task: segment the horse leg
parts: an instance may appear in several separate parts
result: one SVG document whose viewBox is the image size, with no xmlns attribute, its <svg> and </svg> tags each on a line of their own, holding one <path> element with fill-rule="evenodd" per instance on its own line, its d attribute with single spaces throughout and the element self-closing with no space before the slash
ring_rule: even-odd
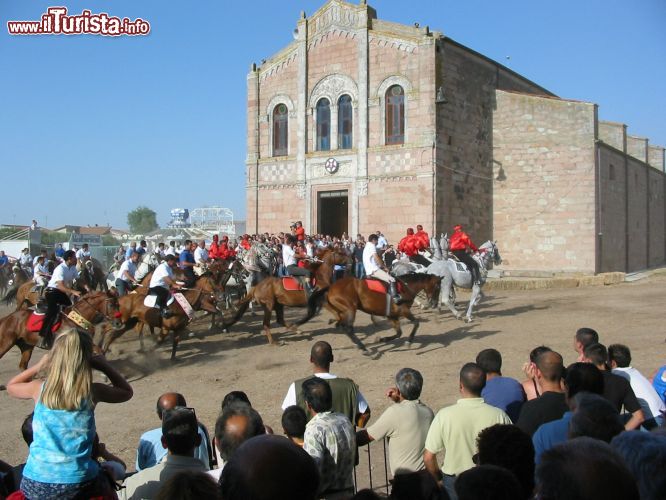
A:
<svg viewBox="0 0 666 500">
<path fill-rule="evenodd" d="M 179 329 L 178 331 L 174 330 L 172 332 L 172 348 L 170 360 L 175 362 L 176 356 L 176 352 L 178 344 L 180 340 L 180 332 L 185 329 Z"/>
<path fill-rule="evenodd" d="M 6 333 L 0 337 L 0 359 L 16 344 L 17 339 L 15 335 L 10 335 Z M 19 363 L 19 368 L 21 365 Z M 26 368 L 21 368 L 24 369 Z"/>
<path fill-rule="evenodd" d="M 413 326 L 412 330 L 409 335 L 406 344 L 409 346 L 412 342 L 419 327 L 420 323 L 418 319 L 409 311 L 407 315 L 405 316 L 408 320 L 412 322 Z"/>
<path fill-rule="evenodd" d="M 371 322 L 372 322 L 374 326 L 380 326 L 380 324 L 376 317 L 376 316 L 371 314 L 370 316 Z"/>
<path fill-rule="evenodd" d="M 393 340 L 402 336 L 402 331 L 400 323 L 400 318 L 398 317 L 396 318 L 390 318 L 396 333 L 394 335 L 385 337 L 380 337 L 379 341 L 385 342 Z"/>
<path fill-rule="evenodd" d="M 269 344 L 274 345 L 275 343 L 271 334 L 270 325 L 272 311 L 266 304 L 262 304 L 264 311 L 263 328 Z"/>
<path fill-rule="evenodd" d="M 444 284 L 440 293 L 441 297 L 441 303 L 447 306 L 450 310 L 456 319 L 462 319 L 461 315 L 455 308 L 455 293 L 452 281 L 449 277 L 443 278 Z M 441 312 L 441 306 L 438 311 Z"/>
<path fill-rule="evenodd" d="M 19 369 L 22 371 L 26 370 L 28 366 L 30 360 L 34 349 L 34 345 L 24 344 L 20 346 L 21 354 L 21 358 L 19 364 Z"/>
<path fill-rule="evenodd" d="M 346 325 L 345 333 L 352 341 L 356 346 L 358 348 L 365 354 L 370 354 L 367 348 L 355 334 L 353 326 L 353 322 Z"/>
<path fill-rule="evenodd" d="M 467 322 L 471 322 L 472 320 L 472 311 L 475 304 L 478 296 L 480 292 L 480 288 L 478 285 L 474 285 L 472 289 L 472 294 L 470 299 L 469 304 L 465 318 L 466 323 Z"/>
</svg>

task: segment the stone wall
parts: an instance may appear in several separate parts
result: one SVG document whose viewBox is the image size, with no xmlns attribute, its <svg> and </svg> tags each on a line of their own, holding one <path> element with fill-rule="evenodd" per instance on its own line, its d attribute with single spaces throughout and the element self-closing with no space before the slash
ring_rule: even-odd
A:
<svg viewBox="0 0 666 500">
<path fill-rule="evenodd" d="M 666 172 L 665 157 L 665 151 L 663 147 L 659 146 L 649 145 L 648 150 L 648 163 L 653 167 L 661 172 Z"/>
<path fill-rule="evenodd" d="M 595 130 L 596 108 L 593 104 L 512 93 L 497 90 L 493 140 L 494 152 L 493 178 L 494 236 L 505 260 L 501 268 L 516 270 L 544 270 L 556 272 L 595 272 Z"/>
<path fill-rule="evenodd" d="M 645 196 L 647 191 L 647 182 L 645 171 L 645 164 L 629 156 L 627 165 L 628 165 L 627 187 L 628 193 L 628 267 L 627 272 L 631 272 L 641 270 L 647 268 L 647 248 L 648 244 L 647 225 L 648 221 L 646 200 Z"/>
<path fill-rule="evenodd" d="M 599 166 L 600 192 L 599 199 L 600 207 L 599 224 L 601 236 L 599 248 L 600 254 L 600 272 L 619 271 L 626 271 L 627 247 L 627 221 L 626 204 L 625 156 L 622 151 L 599 143 Z M 624 141 L 623 135 L 619 141 L 620 149 Z M 625 129 L 622 125 L 621 130 Z"/>
<path fill-rule="evenodd" d="M 662 172 L 646 166 L 649 178 L 648 182 L 649 190 L 645 195 L 649 201 L 649 224 L 648 228 L 649 240 L 649 267 L 663 266 L 666 262 L 666 207 L 664 197 L 664 184 L 666 180 L 666 175 Z"/>
<path fill-rule="evenodd" d="M 604 121 L 600 120 L 598 124 L 598 131 L 599 139 L 605 143 L 620 151 L 624 151 L 624 142 L 627 128 L 626 125 L 620 123 Z"/>
</svg>

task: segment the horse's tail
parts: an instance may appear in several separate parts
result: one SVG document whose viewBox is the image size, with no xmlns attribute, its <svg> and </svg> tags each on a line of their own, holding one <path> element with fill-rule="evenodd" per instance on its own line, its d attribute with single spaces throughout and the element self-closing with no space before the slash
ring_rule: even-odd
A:
<svg viewBox="0 0 666 500">
<path fill-rule="evenodd" d="M 305 317 L 297 321 L 295 325 L 299 326 L 305 323 L 314 317 L 318 310 L 321 308 L 323 301 L 326 297 L 327 292 L 329 287 L 324 287 L 313 292 L 309 298 L 307 306 L 308 311 Z"/>
<path fill-rule="evenodd" d="M 11 289 L 10 289 L 2 300 L 5 304 L 5 305 L 9 305 L 12 301 L 16 300 L 17 295 L 19 287 L 16 287 L 16 286 Z"/>
<path fill-rule="evenodd" d="M 229 322 L 223 321 L 223 328 L 226 329 L 230 327 L 242 318 L 247 309 L 254 298 L 254 293 L 255 289 L 253 286 L 248 292 L 243 299 L 238 302 L 238 309 L 235 314 Z"/>
</svg>

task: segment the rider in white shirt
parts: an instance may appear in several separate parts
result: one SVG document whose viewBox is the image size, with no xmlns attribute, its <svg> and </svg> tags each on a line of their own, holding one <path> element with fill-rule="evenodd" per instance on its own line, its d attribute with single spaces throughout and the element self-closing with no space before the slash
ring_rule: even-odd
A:
<svg viewBox="0 0 666 500">
<path fill-rule="evenodd" d="M 81 249 L 77 250 L 76 254 L 77 262 L 77 269 L 82 270 L 85 265 L 86 261 L 90 260 L 91 255 L 88 244 L 84 243 Z"/>
<path fill-rule="evenodd" d="M 397 292 L 395 278 L 388 273 L 384 263 L 378 254 L 376 245 L 379 237 L 375 234 L 371 234 L 368 239 L 363 251 L 363 263 L 366 275 L 373 278 L 381 280 L 389 285 L 389 293 L 396 304 L 400 304 L 401 299 Z"/>
<path fill-rule="evenodd" d="M 135 277 L 137 269 L 137 264 L 140 256 L 138 252 L 133 252 L 131 255 L 129 260 L 125 260 L 121 265 L 118 276 L 115 282 L 115 285 L 119 296 L 123 296 L 127 294 L 129 290 L 132 290 L 132 284 L 137 285 L 138 283 Z"/>
<path fill-rule="evenodd" d="M 19 264 L 21 268 L 26 270 L 30 275 L 32 272 L 32 262 L 33 260 L 28 248 L 24 248 L 18 260 Z"/>
<path fill-rule="evenodd" d="M 209 259 L 208 252 L 205 246 L 205 241 L 201 240 L 198 245 L 194 252 L 194 257 L 196 265 L 204 265 L 208 263 Z"/>
<path fill-rule="evenodd" d="M 177 258 L 173 255 L 168 255 L 164 261 L 158 265 L 152 275 L 149 287 L 149 294 L 156 295 L 157 299 L 156 305 L 161 308 L 161 313 L 162 317 L 167 318 L 172 316 L 166 304 L 168 299 L 170 288 L 182 288 L 175 280 L 173 270 L 177 264 Z"/>
<path fill-rule="evenodd" d="M 37 261 L 34 267 L 33 276 L 33 280 L 37 286 L 45 287 L 51 277 L 43 256 L 39 255 L 37 258 Z"/>
</svg>

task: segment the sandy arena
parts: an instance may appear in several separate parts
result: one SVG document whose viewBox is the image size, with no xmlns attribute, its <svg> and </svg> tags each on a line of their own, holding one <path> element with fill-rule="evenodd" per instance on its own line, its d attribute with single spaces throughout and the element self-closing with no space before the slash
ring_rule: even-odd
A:
<svg viewBox="0 0 666 500">
<path fill-rule="evenodd" d="M 331 372 L 355 379 L 371 406 L 374 420 L 390 404 L 383 391 L 393 384 L 393 376 L 398 369 L 407 366 L 420 370 L 425 380 L 421 399 L 435 411 L 455 401 L 458 395 L 457 376 L 462 363 L 473 361 L 479 350 L 492 346 L 503 354 L 503 374 L 523 380 L 522 367 L 533 347 L 544 344 L 560 352 L 567 364 L 576 360 L 571 340 L 577 327 L 588 326 L 598 330 L 603 344 L 625 343 L 632 349 L 633 365 L 647 375 L 666 361 L 665 323 L 666 274 L 655 274 L 639 281 L 611 286 L 530 291 L 488 291 L 472 324 L 466 324 L 452 318 L 450 314 L 431 311 L 417 312 L 422 324 L 410 349 L 400 340 L 380 345 L 375 338 L 393 331 L 387 321 L 379 329 L 371 325 L 367 315 L 360 313 L 357 318 L 357 334 L 375 354 L 373 359 L 363 356 L 343 333 L 328 326 L 329 313 L 325 312 L 303 328 L 303 334 L 285 333 L 280 327 L 273 330 L 286 344 L 278 347 L 268 345 L 261 331 L 260 316 L 247 315 L 227 334 L 206 332 L 210 322 L 201 318 L 192 325 L 197 337 L 183 340 L 179 346 L 176 363 L 169 362 L 170 345 L 155 347 L 150 339 L 146 340 L 147 353 L 140 353 L 137 333 L 130 332 L 114 344 L 108 357 L 130 381 L 134 389 L 134 398 L 127 403 L 116 405 L 101 404 L 96 411 L 97 429 L 102 440 L 133 469 L 136 448 L 140 433 L 160 425 L 153 407 L 158 396 L 165 391 L 181 391 L 212 434 L 223 396 L 230 390 L 244 390 L 267 424 L 280 434 L 281 404 L 290 382 L 311 372 L 308 360 L 312 340 L 326 340 L 333 345 L 335 357 Z M 0 458 L 11 464 L 23 463 L 28 453 L 19 431 L 23 417 L 32 411 L 33 402 L 13 400 L 4 390 L 0 394 Z M 373 486 L 382 492 L 385 484 L 382 443 L 371 445 Z M 19 352 L 15 347 L 0 362 L 0 383 L 5 383 L 17 372 Z M 369 487 L 368 452 L 366 447 L 361 453 L 361 463 L 357 469 L 359 487 Z M 288 318 L 300 317 L 305 311 L 292 309 L 287 314 Z M 0 315 L 5 316 L 10 310 L 1 307 Z M 42 355 L 37 349 L 32 363 Z M 469 296 L 460 294 L 459 301 Z"/>
</svg>

